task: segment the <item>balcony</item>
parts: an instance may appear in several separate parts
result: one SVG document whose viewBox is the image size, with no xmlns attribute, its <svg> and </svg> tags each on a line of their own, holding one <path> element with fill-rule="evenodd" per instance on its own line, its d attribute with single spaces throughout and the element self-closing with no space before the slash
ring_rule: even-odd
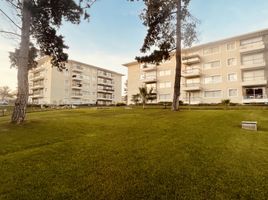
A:
<svg viewBox="0 0 268 200">
<path fill-rule="evenodd" d="M 98 85 L 107 86 L 112 86 L 113 84 L 113 82 L 102 81 L 98 81 Z"/>
<path fill-rule="evenodd" d="M 45 70 L 45 67 L 35 67 L 37 68 L 33 68 L 32 71 L 34 73 L 40 72 Z"/>
<path fill-rule="evenodd" d="M 199 69 L 187 69 L 188 70 L 184 70 L 182 73 L 182 76 L 186 78 L 198 77 L 201 76 L 201 70 Z"/>
<path fill-rule="evenodd" d="M 242 102 L 245 104 L 260 103 L 268 103 L 268 99 L 267 95 L 246 95 L 248 96 L 244 96 Z"/>
<path fill-rule="evenodd" d="M 32 81 L 43 80 L 45 78 L 44 74 L 39 74 L 41 75 L 37 75 L 33 76 Z"/>
<path fill-rule="evenodd" d="M 44 96 L 44 94 L 42 93 L 33 93 L 32 98 L 43 98 Z"/>
<path fill-rule="evenodd" d="M 79 80 L 79 81 L 83 80 L 83 76 L 78 74 L 74 74 L 73 76 L 72 74 L 72 79 L 75 80 Z"/>
<path fill-rule="evenodd" d="M 155 65 L 151 65 L 147 66 L 149 65 L 144 65 L 142 68 L 142 69 L 144 72 L 155 71 L 157 70 L 157 66 Z"/>
<path fill-rule="evenodd" d="M 82 84 L 72 84 L 72 89 L 82 90 Z"/>
<path fill-rule="evenodd" d="M 103 78 L 104 78 L 112 80 L 113 78 L 112 74 L 108 72 L 106 72 L 98 71 L 98 77 Z"/>
<path fill-rule="evenodd" d="M 243 78 L 242 86 L 256 86 L 267 85 L 267 79 L 266 81 L 265 77 L 261 76 L 262 77 L 247 77 Z"/>
<path fill-rule="evenodd" d="M 201 83 L 192 83 L 184 85 L 184 91 L 200 91 L 201 89 Z"/>
<path fill-rule="evenodd" d="M 250 44 L 242 46 L 240 46 L 240 53 L 245 53 L 255 51 L 263 50 L 265 49 L 265 45 L 263 41 L 261 41 L 259 42 Z"/>
<path fill-rule="evenodd" d="M 98 95 L 97 100 L 110 101 L 112 101 L 112 98 L 107 97 L 103 97 L 99 96 Z"/>
<path fill-rule="evenodd" d="M 79 73 L 83 72 L 83 68 L 79 66 L 75 67 L 73 67 L 72 70 L 74 72 L 78 72 Z"/>
<path fill-rule="evenodd" d="M 201 59 L 199 55 L 197 54 L 193 55 L 185 56 L 182 58 L 182 63 L 185 65 L 189 65 L 196 64 L 201 62 Z"/>
<path fill-rule="evenodd" d="M 76 99 L 81 99 L 83 95 L 81 94 L 83 93 L 72 93 L 71 98 Z"/>
<path fill-rule="evenodd" d="M 192 97 L 188 98 L 184 98 L 183 100 L 183 103 L 193 105 L 197 105 L 202 103 L 200 102 L 202 102 L 200 97 Z"/>
<path fill-rule="evenodd" d="M 145 83 L 156 83 L 157 81 L 157 80 L 156 76 L 148 76 L 150 77 L 146 77 L 143 81 Z"/>
<path fill-rule="evenodd" d="M 250 63 L 245 63 L 241 65 L 241 70 L 246 70 L 257 69 L 261 69 L 265 67 L 266 66 L 266 62 L 262 59 L 263 60 L 256 60 Z"/>
<path fill-rule="evenodd" d="M 42 83 L 38 84 L 34 84 L 31 86 L 29 87 L 34 90 L 35 89 L 40 89 L 44 88 L 44 84 Z"/>
</svg>

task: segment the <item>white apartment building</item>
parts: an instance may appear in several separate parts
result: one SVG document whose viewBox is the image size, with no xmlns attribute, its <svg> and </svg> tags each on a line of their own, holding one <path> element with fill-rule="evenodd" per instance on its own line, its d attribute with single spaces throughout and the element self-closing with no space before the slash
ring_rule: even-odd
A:
<svg viewBox="0 0 268 200">
<path fill-rule="evenodd" d="M 246 104 L 253 103 L 268 103 L 268 90 L 267 86 L 268 74 L 267 58 L 268 58 L 267 48 L 268 42 L 268 29 L 242 35 L 188 48 L 182 50 L 182 62 L 181 99 L 184 103 L 193 104 L 206 104 L 219 103 L 224 99 L 229 99 L 234 103 Z M 175 58 L 173 55 L 170 60 L 162 63 L 159 65 L 141 64 L 134 62 L 124 64 L 128 69 L 128 104 L 131 104 L 131 96 L 138 93 L 138 87 L 145 86 L 149 88 L 153 87 L 157 97 L 157 102 L 165 102 L 172 101 L 175 75 Z"/>
<path fill-rule="evenodd" d="M 38 60 L 38 67 L 29 72 L 29 95 L 30 93 L 29 103 L 51 105 L 79 105 L 83 104 L 106 105 L 114 104 L 121 101 L 122 75 L 118 73 L 76 61 L 70 60 L 66 64 L 66 69 L 60 72 L 56 67 L 52 67 L 50 61 L 49 57 L 44 57 Z"/>
</svg>

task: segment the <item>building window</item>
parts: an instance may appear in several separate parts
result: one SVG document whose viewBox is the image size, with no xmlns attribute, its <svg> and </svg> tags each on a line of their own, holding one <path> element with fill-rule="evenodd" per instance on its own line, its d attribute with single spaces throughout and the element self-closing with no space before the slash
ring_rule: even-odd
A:
<svg viewBox="0 0 268 200">
<path fill-rule="evenodd" d="M 204 65 L 204 69 L 208 69 L 219 68 L 220 66 L 220 61 L 212 61 L 214 62 L 205 63 Z"/>
<path fill-rule="evenodd" d="M 170 76 L 171 74 L 171 70 L 162 70 L 159 72 L 159 76 Z"/>
<path fill-rule="evenodd" d="M 220 83 L 222 81 L 222 77 L 219 75 L 214 75 L 216 76 L 205 77 L 204 82 L 206 84 L 211 84 Z"/>
<path fill-rule="evenodd" d="M 265 78 L 265 74 L 264 70 L 255 70 L 257 71 L 252 71 L 244 72 L 243 75 L 243 81 L 251 81 L 264 80 Z"/>
<path fill-rule="evenodd" d="M 222 95 L 222 91 L 220 90 L 214 90 L 212 91 L 205 91 L 204 93 L 204 97 L 209 98 L 220 98 Z"/>
<path fill-rule="evenodd" d="M 262 63 L 264 63 L 264 54 L 262 53 L 257 53 L 259 54 L 244 55 L 242 58 L 242 64 L 245 65 L 252 65 Z"/>
<path fill-rule="evenodd" d="M 220 48 L 217 46 L 218 47 L 213 47 L 205 49 L 204 50 L 204 55 L 207 55 L 219 53 Z"/>
<path fill-rule="evenodd" d="M 162 82 L 164 83 L 160 83 L 159 86 L 161 88 L 171 88 L 171 82 Z"/>
<path fill-rule="evenodd" d="M 241 46 L 251 45 L 257 43 L 259 43 L 263 41 L 262 37 L 256 37 L 258 38 L 254 38 L 243 40 L 242 40 L 240 44 L 241 44 Z"/>
<path fill-rule="evenodd" d="M 237 74 L 235 73 L 230 73 L 232 74 L 228 74 L 228 81 L 237 81 Z"/>
<path fill-rule="evenodd" d="M 237 59 L 235 58 L 229 58 L 227 61 L 227 65 L 229 66 L 233 66 L 237 65 Z"/>
<path fill-rule="evenodd" d="M 159 101 L 171 101 L 171 95 L 169 94 L 160 94 L 159 97 Z"/>
<path fill-rule="evenodd" d="M 233 43 L 229 43 L 225 46 L 227 46 L 227 50 L 230 51 L 235 49 L 235 42 L 231 42 Z"/>
<path fill-rule="evenodd" d="M 229 97 L 237 97 L 238 95 L 238 89 L 229 89 L 228 92 Z"/>
</svg>

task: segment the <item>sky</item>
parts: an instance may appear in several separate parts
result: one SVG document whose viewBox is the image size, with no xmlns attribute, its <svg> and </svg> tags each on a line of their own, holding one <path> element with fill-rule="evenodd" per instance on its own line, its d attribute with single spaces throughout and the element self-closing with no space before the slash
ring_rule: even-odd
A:
<svg viewBox="0 0 268 200">
<path fill-rule="evenodd" d="M 143 26 L 139 16 L 143 8 L 142 1 L 134 2 L 130 2 L 127 0 L 98 0 L 89 11 L 91 16 L 90 22 L 83 21 L 80 25 L 73 25 L 68 23 L 64 23 L 60 31 L 65 37 L 66 44 L 70 47 L 67 51 L 70 59 L 79 61 L 125 74 L 124 81 L 127 79 L 127 68 L 121 64 L 133 61 L 135 57 L 140 54 L 139 51 L 142 45 L 146 32 L 146 27 Z M 201 44 L 233 36 L 268 28 L 268 0 L 191 0 L 190 6 L 190 10 L 193 15 L 201 21 L 198 27 L 198 36 L 199 40 L 197 44 Z M 8 56 L 8 52 L 13 50 L 19 45 L 17 38 L 10 38 L 0 35 L 0 87 L 6 85 L 15 90 L 17 84 L 16 77 L 17 71 L 13 67 L 11 70 Z M 13 30 L 14 28 L 1 13 L 0 16 L 0 30 Z M 10 13 L 11 9 L 7 5 L 4 0 L 0 0 L 0 8 Z"/>
</svg>

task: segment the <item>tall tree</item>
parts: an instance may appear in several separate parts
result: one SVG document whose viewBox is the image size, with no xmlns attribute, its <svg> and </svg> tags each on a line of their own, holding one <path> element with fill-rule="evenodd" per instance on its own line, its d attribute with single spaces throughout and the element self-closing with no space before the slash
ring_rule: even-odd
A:
<svg viewBox="0 0 268 200">
<path fill-rule="evenodd" d="M 47 55 L 51 57 L 51 64 L 60 70 L 64 69 L 65 63 L 68 59 L 68 55 L 64 53 L 64 49 L 68 48 L 64 43 L 64 39 L 62 35 L 58 35 L 57 33 L 61 25 L 63 20 L 68 21 L 74 24 L 79 24 L 82 18 L 89 19 L 89 15 L 86 10 L 91 7 L 97 0 L 49 0 L 4 0 L 15 8 L 18 12 L 18 15 L 21 16 L 21 26 L 17 25 L 11 17 L 1 9 L 0 10 L 11 22 L 17 26 L 21 33 L 20 35 L 20 47 L 14 53 L 10 55 L 12 65 L 16 65 L 18 69 L 17 80 L 18 78 L 18 92 L 13 113 L 12 115 L 11 122 L 16 123 L 21 123 L 25 120 L 27 103 L 29 94 L 28 87 L 28 70 L 32 67 L 37 66 L 33 59 L 36 58 L 36 50 L 31 45 L 31 39 L 37 45 L 42 55 Z M 1 32 L 12 33 L 9 31 L 2 30 Z M 16 32 L 12 35 L 18 35 Z"/>
<path fill-rule="evenodd" d="M 181 46 L 183 41 L 184 46 L 187 47 L 191 46 L 193 42 L 197 40 L 197 35 L 196 28 L 199 21 L 191 15 L 188 9 L 189 4 L 191 0 L 143 0 L 145 4 L 145 8 L 142 13 L 140 18 L 143 20 L 143 24 L 148 27 L 146 36 L 144 40 L 144 43 L 141 49 L 141 53 L 149 53 L 149 55 L 139 57 L 135 57 L 137 61 L 143 63 L 151 63 L 157 65 L 166 60 L 170 59 L 171 56 L 175 55 L 176 59 L 176 68 L 175 77 L 174 94 L 172 108 L 172 110 L 177 111 L 179 108 L 179 102 L 181 83 L 181 70 L 182 66 L 181 57 Z"/>
</svg>

